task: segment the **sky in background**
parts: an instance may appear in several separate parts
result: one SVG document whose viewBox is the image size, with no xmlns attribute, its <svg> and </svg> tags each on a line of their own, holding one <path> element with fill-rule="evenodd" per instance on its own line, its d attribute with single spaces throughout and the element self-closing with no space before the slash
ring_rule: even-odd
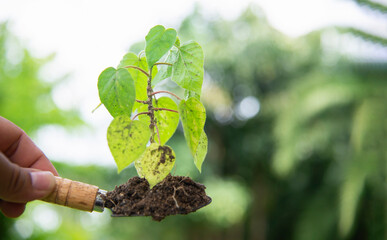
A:
<svg viewBox="0 0 387 240">
<path fill-rule="evenodd" d="M 337 25 L 354 26 L 361 28 L 372 26 L 373 32 L 387 37 L 387 23 L 383 22 L 381 17 L 368 15 L 349 0 L 295 0 L 291 1 L 283 0 L 196 0 L 131 1 L 117 0 L 110 1 L 62 0 L 53 1 L 47 0 L 0 0 L 0 22 L 8 20 L 10 29 L 35 56 L 43 57 L 56 52 L 55 60 L 47 65 L 42 72 L 42 77 L 49 82 L 70 73 L 68 80 L 55 89 L 54 99 L 58 106 L 64 109 L 76 107 L 80 110 L 83 118 L 91 127 L 69 131 L 53 126 L 44 127 L 34 138 L 39 146 L 49 158 L 79 164 L 92 163 L 114 165 L 106 140 L 106 130 L 111 120 L 107 111 L 102 107 L 92 114 L 91 112 L 99 103 L 97 88 L 97 78 L 101 71 L 109 66 L 116 66 L 131 44 L 144 39 L 150 28 L 157 24 L 177 28 L 182 19 L 192 12 L 196 3 L 200 4 L 204 14 L 218 16 L 230 20 L 235 19 L 252 3 L 259 5 L 266 14 L 270 23 L 279 30 L 292 37 L 296 37 L 325 26 Z"/>
</svg>

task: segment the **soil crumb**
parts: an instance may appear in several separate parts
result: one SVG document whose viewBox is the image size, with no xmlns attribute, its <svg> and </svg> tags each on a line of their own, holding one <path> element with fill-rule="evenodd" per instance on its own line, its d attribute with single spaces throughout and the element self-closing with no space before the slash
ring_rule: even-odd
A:
<svg viewBox="0 0 387 240">
<path fill-rule="evenodd" d="M 112 209 L 113 215 L 124 216 L 152 216 L 153 220 L 160 221 L 169 215 L 186 214 L 193 212 L 211 203 L 211 198 L 205 194 L 205 186 L 194 181 L 190 177 L 174 176 L 168 175 L 164 180 L 150 189 L 149 184 L 146 179 L 138 177 L 137 176 L 129 179 L 127 183 L 115 187 L 114 191 L 109 191 L 104 197 L 105 203 L 105 207 Z"/>
</svg>

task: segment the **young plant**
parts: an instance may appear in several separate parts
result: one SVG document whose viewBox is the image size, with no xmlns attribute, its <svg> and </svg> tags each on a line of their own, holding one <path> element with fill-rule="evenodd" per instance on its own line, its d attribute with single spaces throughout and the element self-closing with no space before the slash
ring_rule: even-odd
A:
<svg viewBox="0 0 387 240">
<path fill-rule="evenodd" d="M 145 50 L 141 51 L 139 55 L 129 52 L 122 59 L 117 68 L 109 67 L 102 72 L 98 79 L 98 87 L 100 100 L 114 118 L 109 127 L 107 133 L 108 145 L 117 165 L 119 172 L 129 165 L 134 162 L 138 175 L 147 179 L 151 187 L 161 181 L 169 174 L 175 163 L 175 154 L 171 147 L 164 144 L 174 135 L 180 119 L 182 123 L 185 138 L 197 168 L 201 173 L 201 167 L 206 155 L 208 142 L 204 129 L 206 117 L 205 109 L 200 100 L 204 69 L 204 55 L 201 47 L 197 42 L 191 41 L 181 44 L 176 30 L 158 25 L 151 29 L 145 38 Z M 184 89 L 186 97 L 182 98 L 171 92 L 167 91 L 154 91 L 154 87 L 166 79 L 170 79 Z M 158 97 L 160 93 L 167 94 L 177 100 L 178 104 L 171 98 L 166 96 Z"/>
</svg>

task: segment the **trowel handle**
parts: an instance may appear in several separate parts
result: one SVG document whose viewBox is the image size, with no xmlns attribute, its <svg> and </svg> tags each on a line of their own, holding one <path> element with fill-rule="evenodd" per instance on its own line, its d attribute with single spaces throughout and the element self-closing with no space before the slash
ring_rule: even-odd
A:
<svg viewBox="0 0 387 240">
<path fill-rule="evenodd" d="M 92 212 L 93 211 L 96 198 L 99 188 L 96 186 L 59 177 L 55 177 L 56 179 L 56 185 L 54 191 L 48 196 L 41 200 L 48 202 L 73 208 L 81 210 L 86 211 Z"/>
</svg>

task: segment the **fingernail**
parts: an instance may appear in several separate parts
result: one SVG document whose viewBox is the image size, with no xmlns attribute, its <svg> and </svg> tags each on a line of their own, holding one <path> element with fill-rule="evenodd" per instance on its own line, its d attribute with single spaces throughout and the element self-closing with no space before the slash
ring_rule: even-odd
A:
<svg viewBox="0 0 387 240">
<path fill-rule="evenodd" d="M 31 177 L 32 187 L 37 190 L 44 191 L 51 191 L 55 185 L 55 180 L 54 176 L 51 172 L 47 171 L 38 171 L 34 172 L 30 172 Z"/>
</svg>

